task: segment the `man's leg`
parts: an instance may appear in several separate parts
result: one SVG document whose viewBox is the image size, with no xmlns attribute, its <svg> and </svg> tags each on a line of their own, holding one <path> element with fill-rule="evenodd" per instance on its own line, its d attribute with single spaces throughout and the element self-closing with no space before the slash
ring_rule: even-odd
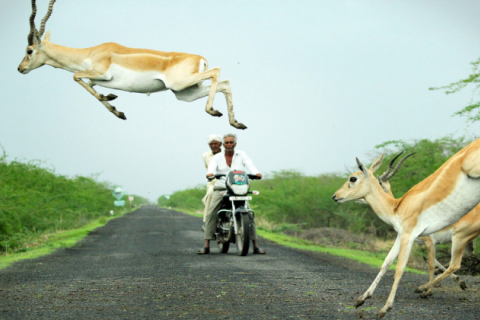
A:
<svg viewBox="0 0 480 320">
<path fill-rule="evenodd" d="M 264 254 L 266 253 L 263 249 L 259 247 L 257 239 L 257 233 L 255 221 L 252 218 L 252 227 L 250 230 L 250 236 L 252 240 L 254 246 L 253 253 L 256 254 Z"/>
<path fill-rule="evenodd" d="M 207 189 L 205 197 L 202 199 L 204 203 L 205 207 L 204 212 L 203 222 L 205 223 L 206 222 L 206 218 L 209 208 L 210 204 L 213 194 L 213 186 L 211 186 L 207 184 Z"/>
<path fill-rule="evenodd" d="M 213 191 L 212 197 L 206 217 L 204 238 L 205 240 L 204 249 L 197 252 L 200 254 L 204 254 L 209 253 L 209 249 L 210 241 L 215 239 L 216 224 L 217 214 L 218 211 L 221 207 L 223 197 L 220 193 L 220 191 Z"/>
</svg>

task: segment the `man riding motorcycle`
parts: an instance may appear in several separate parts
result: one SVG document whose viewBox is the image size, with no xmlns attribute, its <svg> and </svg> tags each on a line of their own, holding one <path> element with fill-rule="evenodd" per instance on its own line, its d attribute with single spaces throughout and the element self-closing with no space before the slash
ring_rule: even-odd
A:
<svg viewBox="0 0 480 320">
<path fill-rule="evenodd" d="M 235 151 L 236 143 L 236 135 L 232 134 L 226 134 L 223 138 L 223 142 L 224 150 L 214 156 L 210 162 L 207 172 L 207 179 L 213 177 L 215 173 L 220 174 L 225 174 L 234 169 L 240 170 L 244 166 L 251 174 L 255 174 L 260 180 L 262 176 L 255 167 L 250 159 L 244 152 L 239 150 Z M 198 251 L 198 254 L 210 254 L 210 240 L 215 240 L 216 223 L 217 213 L 221 206 L 223 196 L 219 193 L 226 189 L 225 183 L 225 179 L 218 179 L 214 187 L 214 191 L 206 217 L 205 228 L 205 233 L 204 237 L 205 241 L 204 248 Z M 252 232 L 251 237 L 254 247 L 253 254 L 265 254 L 266 252 L 258 246 L 255 223 L 252 221 Z"/>
</svg>

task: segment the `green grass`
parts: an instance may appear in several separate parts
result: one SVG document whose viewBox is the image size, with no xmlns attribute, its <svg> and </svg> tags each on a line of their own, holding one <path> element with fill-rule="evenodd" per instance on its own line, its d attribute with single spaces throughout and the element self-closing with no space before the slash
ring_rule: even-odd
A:
<svg viewBox="0 0 480 320">
<path fill-rule="evenodd" d="M 258 229 L 257 234 L 271 241 L 287 247 L 304 250 L 333 254 L 334 255 L 343 257 L 376 267 L 380 268 L 384 261 L 387 255 L 383 253 L 372 252 L 341 248 L 327 247 L 316 245 L 307 240 L 300 239 L 282 234 Z M 406 271 L 419 274 L 427 274 L 425 272 L 408 267 L 406 267 Z M 396 264 L 395 262 L 389 269 L 396 269 Z"/>
<path fill-rule="evenodd" d="M 0 256 L 0 269 L 6 268 L 18 260 L 31 259 L 50 254 L 60 248 L 66 248 L 74 246 L 81 240 L 87 236 L 92 231 L 107 224 L 111 220 L 120 217 L 129 212 L 130 212 L 136 209 L 126 209 L 120 213 L 110 217 L 102 217 L 87 224 L 80 228 L 66 231 L 61 231 L 48 236 L 48 240 L 41 245 L 26 249 L 22 252 L 16 252 Z"/>
</svg>

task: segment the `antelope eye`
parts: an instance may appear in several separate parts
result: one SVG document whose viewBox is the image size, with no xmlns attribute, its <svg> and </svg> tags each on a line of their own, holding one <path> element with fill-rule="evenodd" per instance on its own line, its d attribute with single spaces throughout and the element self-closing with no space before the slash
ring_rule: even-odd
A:
<svg viewBox="0 0 480 320">
<path fill-rule="evenodd" d="M 357 181 L 357 178 L 356 177 L 352 177 L 348 180 L 353 183 Z"/>
<path fill-rule="evenodd" d="M 27 54 L 32 54 L 33 52 L 32 48 L 31 50 L 30 48 L 27 52 Z"/>
</svg>

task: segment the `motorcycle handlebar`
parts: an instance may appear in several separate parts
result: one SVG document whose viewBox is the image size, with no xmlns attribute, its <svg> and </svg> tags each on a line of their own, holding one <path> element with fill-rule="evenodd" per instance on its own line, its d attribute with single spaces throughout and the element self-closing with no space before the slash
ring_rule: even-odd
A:
<svg viewBox="0 0 480 320">
<path fill-rule="evenodd" d="M 227 175 L 225 174 L 216 174 L 213 176 L 208 177 L 209 182 L 210 181 L 214 179 L 214 178 L 217 179 L 222 178 L 220 177 L 224 177 Z M 255 180 L 259 180 L 262 179 L 257 176 L 253 174 L 248 174 L 246 175 L 250 178 L 249 179 Z"/>
</svg>

